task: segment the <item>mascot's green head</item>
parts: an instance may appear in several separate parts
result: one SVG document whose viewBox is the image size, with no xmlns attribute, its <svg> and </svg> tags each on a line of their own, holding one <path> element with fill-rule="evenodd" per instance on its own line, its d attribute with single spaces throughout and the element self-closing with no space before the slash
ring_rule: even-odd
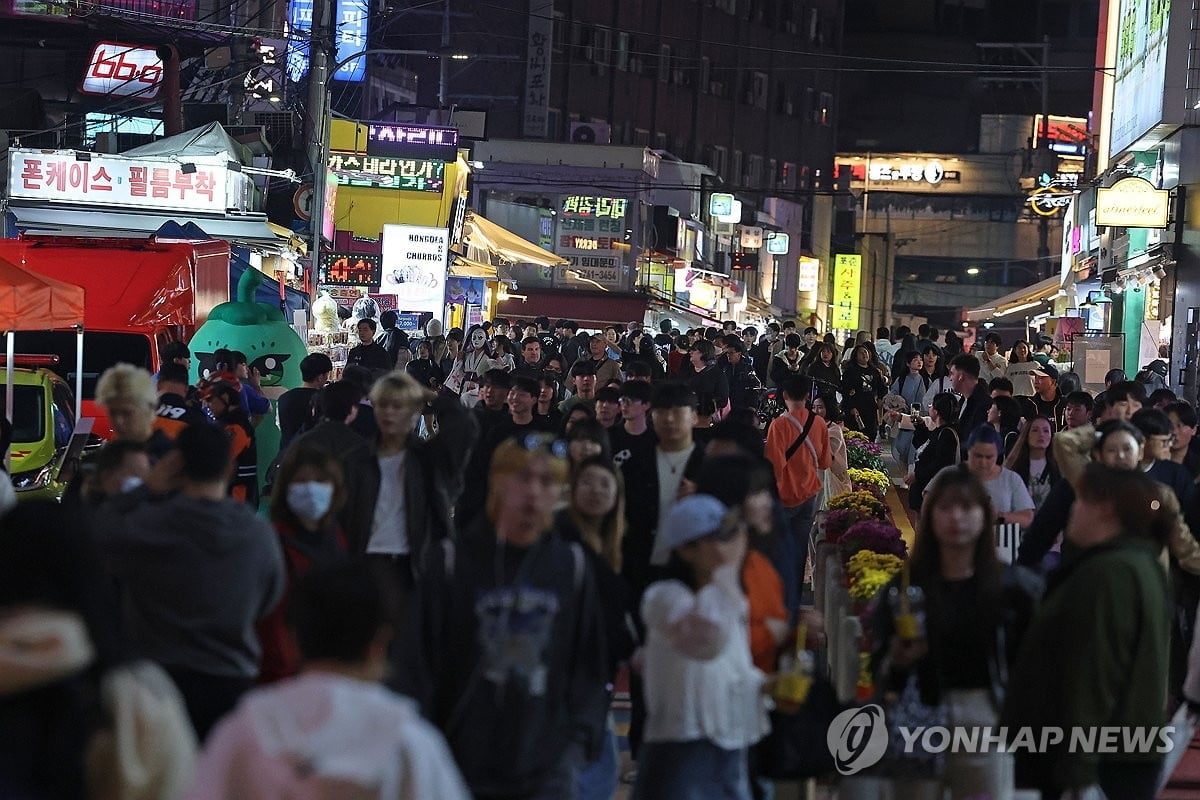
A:
<svg viewBox="0 0 1200 800">
<path fill-rule="evenodd" d="M 190 348 L 196 360 L 192 377 L 193 383 L 217 371 L 213 354 L 219 349 L 239 351 L 246 355 L 249 368 L 258 368 L 264 390 L 269 387 L 294 388 L 302 384 L 299 363 L 307 353 L 305 344 L 287 322 L 278 308 L 254 300 L 255 291 L 263 281 L 263 274 L 256 269 L 249 268 L 242 275 L 237 286 L 237 300 L 220 304 L 211 311 L 207 320 L 196 332 L 190 342 Z"/>
</svg>

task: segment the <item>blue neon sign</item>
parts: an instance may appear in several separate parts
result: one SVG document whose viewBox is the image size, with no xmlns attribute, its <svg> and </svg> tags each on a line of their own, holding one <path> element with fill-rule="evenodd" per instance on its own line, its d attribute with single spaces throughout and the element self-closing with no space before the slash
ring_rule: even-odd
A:
<svg viewBox="0 0 1200 800">
<path fill-rule="evenodd" d="M 349 58 L 338 70 L 332 79 L 349 82 L 360 82 L 365 79 L 366 55 L 356 55 L 366 49 L 369 30 L 369 0 L 337 0 L 333 22 L 336 33 L 335 41 L 334 64 Z M 298 80 L 308 72 L 308 50 L 307 37 L 312 28 L 314 11 L 314 0 L 291 0 L 289 9 L 290 37 L 288 60 L 288 74 L 294 80 Z"/>
<path fill-rule="evenodd" d="M 336 8 L 337 16 L 335 22 L 336 34 L 335 63 L 347 58 L 351 59 L 341 66 L 333 77 L 336 81 L 359 82 L 364 81 L 366 65 L 366 55 L 349 58 L 366 49 L 369 26 L 369 7 L 368 0 L 337 0 Z"/>
</svg>

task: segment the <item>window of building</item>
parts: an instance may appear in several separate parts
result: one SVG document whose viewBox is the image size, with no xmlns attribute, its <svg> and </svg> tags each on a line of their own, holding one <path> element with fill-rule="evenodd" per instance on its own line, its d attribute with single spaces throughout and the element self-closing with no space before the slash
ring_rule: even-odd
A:
<svg viewBox="0 0 1200 800">
<path fill-rule="evenodd" d="M 562 113 L 560 109 L 553 108 L 549 108 L 547 114 L 547 135 L 550 140 L 560 140 L 562 137 Z"/>
<path fill-rule="evenodd" d="M 776 80 L 776 112 L 791 116 L 795 112 L 791 88 L 786 83 Z"/>
<path fill-rule="evenodd" d="M 735 149 L 732 154 L 731 169 L 730 171 L 735 181 L 743 181 L 743 151 L 739 149 Z"/>
<path fill-rule="evenodd" d="M 764 182 L 768 189 L 773 189 L 777 186 L 779 178 L 778 167 L 778 163 L 776 159 L 770 159 L 767 161 L 766 172 L 764 178 Z"/>
<path fill-rule="evenodd" d="M 711 61 L 709 57 L 705 56 L 700 59 L 699 74 L 699 92 L 706 94 L 710 92 L 711 72 Z"/>
<path fill-rule="evenodd" d="M 633 125 L 627 121 L 622 124 L 620 130 L 620 142 L 625 145 L 631 145 L 633 142 Z"/>
<path fill-rule="evenodd" d="M 833 94 L 823 91 L 820 95 L 820 106 L 816 121 L 820 125 L 828 126 L 832 124 L 833 100 Z"/>
<path fill-rule="evenodd" d="M 661 132 L 657 132 L 654 137 L 654 148 L 658 150 L 669 150 L 668 143 L 668 134 Z"/>
<path fill-rule="evenodd" d="M 797 170 L 796 164 L 791 162 L 784 162 L 780 171 L 779 184 L 780 188 L 792 190 L 796 188 Z"/>
<path fill-rule="evenodd" d="M 659 50 L 657 70 L 657 76 L 659 81 L 664 83 L 670 81 L 671 61 L 671 46 L 663 44 L 659 46 Z"/>
<path fill-rule="evenodd" d="M 748 188 L 755 188 L 759 186 L 762 176 L 762 165 L 763 161 L 761 155 L 750 155 L 747 161 L 747 167 L 745 175 L 745 183 Z"/>
<path fill-rule="evenodd" d="M 616 45 L 614 53 L 614 65 L 617 70 L 623 71 L 627 71 L 629 67 L 630 39 L 630 35 L 625 32 L 617 32 Z"/>
<path fill-rule="evenodd" d="M 720 146 L 711 146 L 709 156 L 709 166 L 720 176 L 725 177 L 726 173 L 727 148 Z"/>
<path fill-rule="evenodd" d="M 589 60 L 598 65 L 608 65 L 611 63 L 612 47 L 612 30 L 603 26 L 595 26 L 594 33 Z"/>
<path fill-rule="evenodd" d="M 634 138 L 633 145 L 640 146 L 646 147 L 650 145 L 650 132 L 648 129 L 636 128 L 634 130 Z"/>
<path fill-rule="evenodd" d="M 813 122 L 818 122 L 816 95 L 815 89 L 811 87 L 806 87 L 804 94 L 804 106 L 802 110 L 802 116 Z"/>
<path fill-rule="evenodd" d="M 760 72 L 750 72 L 745 103 L 760 109 L 766 109 L 768 100 L 768 77 L 766 73 Z"/>
<path fill-rule="evenodd" d="M 563 54 L 566 44 L 570 41 L 569 36 L 570 27 L 565 20 L 565 15 L 561 12 L 555 10 L 554 15 L 552 42 L 553 52 L 557 54 Z"/>
<path fill-rule="evenodd" d="M 812 7 L 809 11 L 809 17 L 807 29 L 808 41 L 811 44 L 817 44 L 821 37 L 821 27 L 820 10 Z"/>
</svg>

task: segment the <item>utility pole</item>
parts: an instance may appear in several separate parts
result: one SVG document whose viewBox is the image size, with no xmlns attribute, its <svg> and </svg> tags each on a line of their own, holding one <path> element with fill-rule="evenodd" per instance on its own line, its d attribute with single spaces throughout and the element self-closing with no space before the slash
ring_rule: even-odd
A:
<svg viewBox="0 0 1200 800">
<path fill-rule="evenodd" d="M 329 96 L 328 92 L 331 0 L 313 0 L 313 17 L 310 29 L 309 46 L 309 76 L 306 135 L 308 159 L 313 171 L 313 195 L 311 205 L 312 255 L 314 269 L 318 263 L 325 210 L 324 206 L 326 161 L 324 157 L 325 143 L 328 136 Z"/>
<path fill-rule="evenodd" d="M 441 39 L 441 55 L 439 59 L 439 73 L 438 96 L 439 111 L 447 107 L 448 60 L 450 41 L 450 0 L 444 0 Z M 442 120 L 442 124 L 449 124 L 448 118 Z"/>
</svg>

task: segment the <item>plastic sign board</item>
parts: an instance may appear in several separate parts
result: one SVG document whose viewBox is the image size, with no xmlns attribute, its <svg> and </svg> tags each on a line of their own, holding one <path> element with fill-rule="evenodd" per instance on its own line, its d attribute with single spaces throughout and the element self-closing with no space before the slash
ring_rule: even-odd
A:
<svg viewBox="0 0 1200 800">
<path fill-rule="evenodd" d="M 335 253 L 321 253 L 318 276 L 318 283 L 323 286 L 358 287 L 374 288 L 381 284 L 382 256 L 377 254 Z"/>
<path fill-rule="evenodd" d="M 768 235 L 766 242 L 766 248 L 768 253 L 774 255 L 786 255 L 790 248 L 790 237 L 788 233 L 775 232 Z"/>
<path fill-rule="evenodd" d="M 184 172 L 182 162 L 144 160 L 87 152 L 87 160 L 80 160 L 74 151 L 54 151 L 10 148 L 9 153 L 9 198 L 81 205 L 99 205 L 109 209 L 142 208 L 164 211 L 224 214 L 229 206 L 228 199 L 233 182 L 226 165 L 195 163 L 193 172 Z"/>
<path fill-rule="evenodd" d="M 740 243 L 742 248 L 747 249 L 760 249 L 763 244 L 764 231 L 762 227 L 754 226 L 743 226 L 741 229 Z"/>
<path fill-rule="evenodd" d="M 715 193 L 710 196 L 709 207 L 709 212 L 711 216 L 720 218 L 730 216 L 732 212 L 733 206 L 735 200 L 734 195 L 727 193 Z"/>
<path fill-rule="evenodd" d="M 861 255 L 842 254 L 835 257 L 834 285 L 833 298 L 834 306 L 833 327 L 842 330 L 857 330 L 859 326 L 859 319 L 861 292 Z"/>
<path fill-rule="evenodd" d="M 820 263 L 818 259 L 805 256 L 801 256 L 798 260 L 798 281 L 797 292 L 814 292 L 818 290 L 819 284 Z"/>
<path fill-rule="evenodd" d="M 373 122 L 368 124 L 366 151 L 368 155 L 434 159 L 445 161 L 457 160 L 459 137 L 457 129 L 451 128 Z"/>
<path fill-rule="evenodd" d="M 337 35 L 334 58 L 341 65 L 332 77 L 336 80 L 351 82 L 362 82 L 366 71 L 366 57 L 365 52 L 369 30 L 370 9 L 367 0 L 336 0 L 336 17 L 334 24 Z"/>
<path fill-rule="evenodd" d="M 1099 226 L 1134 228 L 1166 228 L 1169 221 L 1170 196 L 1168 191 L 1156 189 L 1148 180 L 1135 177 L 1127 177 L 1116 182 L 1112 187 L 1097 189 L 1095 224 Z"/>
<path fill-rule="evenodd" d="M 81 86 L 80 91 L 86 94 L 128 97 L 146 101 L 153 101 L 158 97 L 163 77 L 163 62 L 155 48 L 104 41 L 97 44 L 92 51 Z"/>
<path fill-rule="evenodd" d="M 443 312 L 445 287 L 448 264 L 449 232 L 447 228 L 388 224 L 383 227 L 381 293 L 396 295 L 400 310 L 412 313 L 429 312 L 440 318 Z"/>
<path fill-rule="evenodd" d="M 715 218 L 719 222 L 732 225 L 740 222 L 742 217 L 743 207 L 741 201 L 734 199 L 730 212 L 727 216 L 719 216 Z"/>
</svg>

